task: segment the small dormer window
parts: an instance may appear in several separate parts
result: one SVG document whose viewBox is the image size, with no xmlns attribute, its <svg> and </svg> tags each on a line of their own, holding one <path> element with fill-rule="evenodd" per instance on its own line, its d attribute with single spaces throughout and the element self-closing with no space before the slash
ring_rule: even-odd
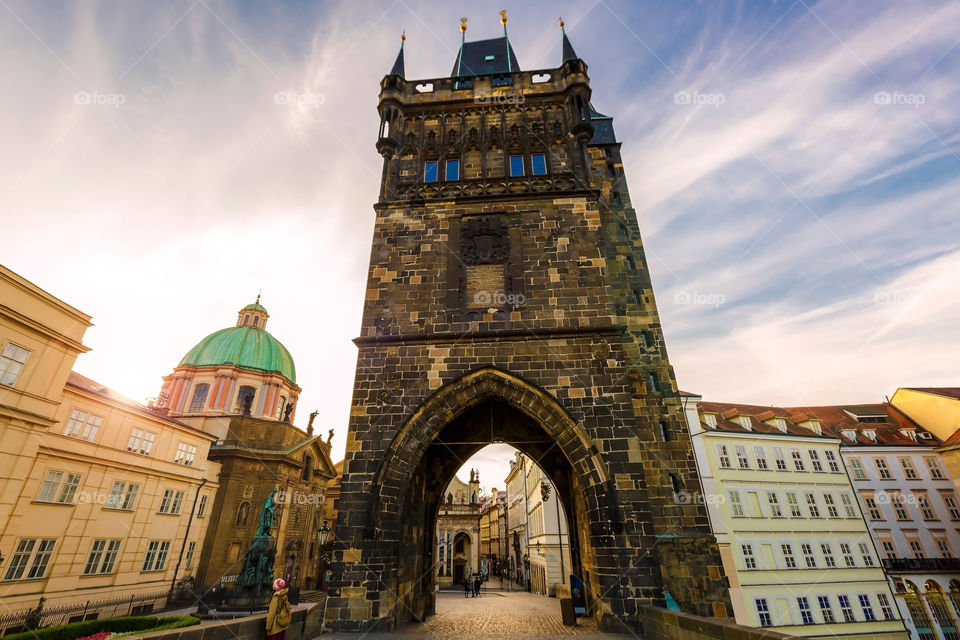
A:
<svg viewBox="0 0 960 640">
<path fill-rule="evenodd" d="M 844 429 L 840 431 L 844 437 L 850 440 L 857 441 L 856 430 L 852 429 Z"/>
<path fill-rule="evenodd" d="M 738 422 L 744 429 L 748 430 L 752 430 L 752 421 L 750 417 L 741 415 L 736 418 Z"/>
<path fill-rule="evenodd" d="M 495 55 L 489 54 L 485 56 L 484 61 L 487 63 L 491 63 L 495 61 Z"/>
<path fill-rule="evenodd" d="M 865 429 L 861 431 L 866 438 L 871 441 L 876 441 L 876 433 L 874 429 Z"/>
<path fill-rule="evenodd" d="M 703 421 L 709 426 L 713 428 L 717 427 L 717 420 L 715 414 L 708 413 L 703 415 Z"/>
<path fill-rule="evenodd" d="M 900 429 L 901 434 L 915 442 L 917 441 L 917 435 L 915 429 L 903 428 L 905 429 Z"/>
<path fill-rule="evenodd" d="M 770 421 L 771 426 L 775 427 L 777 429 L 782 432 L 786 432 L 787 428 L 786 421 L 782 418 L 775 418 Z"/>
</svg>

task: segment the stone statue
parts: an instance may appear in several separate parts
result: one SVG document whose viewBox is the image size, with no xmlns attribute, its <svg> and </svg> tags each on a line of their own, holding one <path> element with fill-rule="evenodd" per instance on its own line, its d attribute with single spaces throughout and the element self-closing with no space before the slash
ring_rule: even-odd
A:
<svg viewBox="0 0 960 640">
<path fill-rule="evenodd" d="M 274 523 L 276 510 L 275 501 L 274 497 L 277 489 L 273 489 L 267 498 L 261 511 L 257 537 L 272 535 L 270 531 Z"/>
<path fill-rule="evenodd" d="M 309 414 L 308 427 L 308 428 L 312 428 L 313 426 L 314 421 L 317 416 L 319 412 L 316 410 Z"/>
<path fill-rule="evenodd" d="M 252 394 L 248 394 L 244 396 L 243 403 L 243 407 L 242 416 L 251 416 L 252 404 L 254 398 Z"/>
<path fill-rule="evenodd" d="M 327 444 L 330 444 L 332 440 L 334 433 L 334 429 L 331 428 L 328 432 L 328 437 L 326 441 Z"/>
<path fill-rule="evenodd" d="M 291 416 L 294 406 L 293 401 L 286 406 L 284 410 L 283 421 L 287 423 L 291 423 Z"/>
</svg>

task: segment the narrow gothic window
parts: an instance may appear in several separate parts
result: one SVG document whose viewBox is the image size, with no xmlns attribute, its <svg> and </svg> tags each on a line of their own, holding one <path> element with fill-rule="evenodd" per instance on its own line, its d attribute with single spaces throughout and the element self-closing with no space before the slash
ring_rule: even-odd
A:
<svg viewBox="0 0 960 640">
<path fill-rule="evenodd" d="M 446 161 L 445 173 L 445 177 L 446 181 L 455 181 L 459 180 L 459 160 L 452 159 Z"/>
<path fill-rule="evenodd" d="M 524 176 L 524 170 L 523 155 L 511 155 L 509 159 L 510 175 L 512 177 Z"/>
<path fill-rule="evenodd" d="M 438 178 L 438 161 L 427 161 L 424 165 L 424 182 L 437 182 Z"/>
<path fill-rule="evenodd" d="M 547 173 L 545 153 L 536 153 L 531 155 L 531 167 L 533 175 L 544 175 Z"/>
</svg>

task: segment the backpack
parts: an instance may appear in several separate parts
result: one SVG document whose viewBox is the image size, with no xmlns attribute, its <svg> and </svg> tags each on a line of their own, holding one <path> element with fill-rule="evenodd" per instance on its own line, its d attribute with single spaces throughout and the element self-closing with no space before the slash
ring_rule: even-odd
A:
<svg viewBox="0 0 960 640">
<path fill-rule="evenodd" d="M 291 615 L 289 603 L 287 597 L 282 597 L 279 602 L 275 617 L 275 623 L 281 627 L 288 627 L 291 621 Z"/>
</svg>

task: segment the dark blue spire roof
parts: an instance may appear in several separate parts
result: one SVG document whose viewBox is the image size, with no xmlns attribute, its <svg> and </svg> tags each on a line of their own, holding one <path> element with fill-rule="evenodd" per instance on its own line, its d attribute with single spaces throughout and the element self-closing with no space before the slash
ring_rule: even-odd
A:
<svg viewBox="0 0 960 640">
<path fill-rule="evenodd" d="M 404 41 L 402 41 L 400 49 L 397 56 L 396 60 L 390 73 L 390 75 L 397 75 L 403 77 L 405 73 L 404 66 Z"/>
<path fill-rule="evenodd" d="M 462 60 L 459 51 L 453 66 L 451 77 L 475 76 L 491 74 L 502 74 L 519 71 L 519 64 L 507 37 L 501 37 L 492 39 L 464 43 L 462 49 Z"/>
<path fill-rule="evenodd" d="M 562 43 L 562 59 L 561 64 L 569 60 L 575 60 L 579 58 L 573 48 L 571 43 L 564 29 L 563 28 Z"/>
</svg>

